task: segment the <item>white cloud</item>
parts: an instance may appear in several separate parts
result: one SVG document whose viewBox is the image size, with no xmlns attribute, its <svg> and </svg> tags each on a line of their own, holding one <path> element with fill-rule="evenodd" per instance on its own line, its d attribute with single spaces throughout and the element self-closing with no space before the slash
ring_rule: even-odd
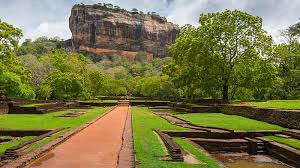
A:
<svg viewBox="0 0 300 168">
<path fill-rule="evenodd" d="M 173 22 L 182 26 L 186 24 L 198 25 L 199 14 L 204 13 L 222 11 L 226 9 L 238 9 L 263 18 L 263 23 L 264 27 L 273 37 L 278 42 L 282 41 L 279 35 L 279 30 L 284 29 L 297 22 L 300 15 L 300 0 L 104 0 L 107 3 L 112 3 L 126 9 L 130 10 L 133 8 L 137 8 L 145 12 L 154 11 L 162 15 L 166 16 L 168 20 Z M 51 37 L 58 36 L 67 40 L 71 35 L 68 24 L 68 19 L 71 9 L 74 4 L 84 2 L 82 3 L 89 4 L 103 2 L 103 0 L 39 0 L 9 0 L 11 1 L 1 2 L 0 9 L 0 18 L 14 25 L 23 29 L 24 36 L 23 40 L 26 38 L 36 38 L 40 36 L 47 36 Z"/>
<path fill-rule="evenodd" d="M 56 22 L 43 22 L 38 25 L 35 29 L 27 31 L 23 35 L 27 38 L 35 39 L 42 36 L 52 37 L 56 37 L 57 36 L 64 39 L 68 39 L 71 38 L 71 32 L 70 32 L 68 24 L 69 24 L 68 21 L 60 21 Z"/>
</svg>

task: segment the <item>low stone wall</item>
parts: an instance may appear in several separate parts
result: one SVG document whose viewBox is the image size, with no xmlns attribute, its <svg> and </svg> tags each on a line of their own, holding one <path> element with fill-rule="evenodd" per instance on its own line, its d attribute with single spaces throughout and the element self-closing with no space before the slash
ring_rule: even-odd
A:
<svg viewBox="0 0 300 168">
<path fill-rule="evenodd" d="M 8 136 L 17 137 L 32 136 L 39 136 L 41 135 L 49 132 L 53 130 L 0 130 L 0 136 Z"/>
<path fill-rule="evenodd" d="M 69 107 L 64 103 L 57 103 L 49 104 L 33 107 L 24 107 L 16 105 L 14 102 L 8 102 L 9 110 L 8 114 L 42 114 L 59 111 L 62 110 L 66 109 Z"/>
<path fill-rule="evenodd" d="M 135 106 L 141 105 L 146 106 L 168 106 L 168 103 L 170 102 L 166 101 L 132 101 L 131 100 L 130 105 Z"/>
<path fill-rule="evenodd" d="M 0 114 L 7 114 L 9 110 L 7 103 L 5 102 L 0 101 Z"/>
<path fill-rule="evenodd" d="M 248 149 L 249 143 L 247 140 L 243 139 L 215 139 L 197 138 L 192 138 L 188 139 L 200 145 L 206 150 L 210 152 L 248 152 Z"/>
<path fill-rule="evenodd" d="M 300 150 L 295 149 L 286 145 L 280 144 L 271 140 L 265 139 L 266 138 L 261 138 L 265 143 L 266 149 L 268 154 L 288 164 L 296 167 L 300 167 Z"/>
<path fill-rule="evenodd" d="M 260 108 L 252 106 L 240 106 L 227 104 L 223 104 L 207 106 L 200 106 L 191 104 L 183 103 L 173 102 L 168 105 L 176 111 L 182 111 L 192 113 L 196 113 L 207 112 L 205 113 L 213 112 L 217 113 L 218 112 L 231 115 L 237 115 L 249 118 L 274 124 L 287 128 L 298 129 L 300 129 L 300 110 L 288 110 L 280 109 Z"/>
<path fill-rule="evenodd" d="M 163 130 L 162 132 L 172 137 L 177 137 L 196 138 L 201 138 L 220 139 L 232 139 L 248 137 L 258 137 L 272 135 L 283 133 L 280 131 L 273 130 L 275 131 L 269 130 L 251 131 L 243 131 L 225 132 L 211 132 L 196 130 L 198 131 L 186 131 L 168 130 Z"/>
<path fill-rule="evenodd" d="M 266 122 L 282 126 L 283 127 L 296 129 L 300 129 L 300 110 L 287 110 L 277 109 L 259 108 L 251 106 L 244 106 L 224 105 L 220 105 L 217 107 L 219 112 L 232 115 L 237 115 L 249 118 Z"/>
<path fill-rule="evenodd" d="M 118 105 L 118 103 L 110 102 L 79 102 L 79 105 L 90 106 L 97 106 L 101 107 L 108 106 L 113 106 Z"/>
</svg>

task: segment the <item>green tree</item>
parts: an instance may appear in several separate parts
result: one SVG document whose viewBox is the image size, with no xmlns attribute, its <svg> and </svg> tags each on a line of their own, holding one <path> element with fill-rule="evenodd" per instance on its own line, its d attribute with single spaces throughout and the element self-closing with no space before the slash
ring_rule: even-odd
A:
<svg viewBox="0 0 300 168">
<path fill-rule="evenodd" d="M 18 49 L 16 53 L 18 54 L 16 55 L 22 55 L 31 54 L 36 56 L 50 52 L 52 50 L 61 48 L 65 47 L 64 40 L 57 38 L 59 37 L 54 38 L 40 37 L 33 41 L 30 39 L 26 39 L 23 43 Z"/>
<path fill-rule="evenodd" d="M 22 37 L 22 33 L 20 29 L 16 28 L 9 24 L 0 20 L 0 56 L 2 57 L 6 55 L 14 50 L 18 48 L 18 43 L 21 37 Z"/>
<path fill-rule="evenodd" d="M 141 95 L 149 97 L 163 98 L 172 97 L 176 96 L 176 90 L 175 88 L 169 79 L 168 76 L 153 76 L 149 77 L 143 78 L 138 82 L 137 87 L 137 89 Z"/>
<path fill-rule="evenodd" d="M 91 96 L 95 97 L 98 96 L 105 95 L 107 92 L 107 85 L 109 78 L 108 76 L 98 69 L 98 67 L 90 65 L 89 65 L 87 73 L 88 78 L 90 87 Z"/>
<path fill-rule="evenodd" d="M 167 68 L 166 72 L 172 77 L 175 83 L 183 88 L 188 88 L 188 93 L 191 94 L 197 89 L 203 90 L 208 95 L 221 95 L 224 100 L 227 100 L 234 95 L 234 90 L 240 87 L 254 87 L 259 81 L 263 81 L 258 77 L 262 77 L 266 81 L 262 84 L 268 85 L 273 77 L 272 73 L 272 65 L 269 57 L 272 52 L 272 38 L 262 29 L 262 19 L 237 10 L 233 11 L 227 10 L 223 12 L 201 14 L 199 21 L 200 25 L 197 29 L 188 25 L 183 28 L 179 37 L 176 41 L 170 48 L 173 60 L 173 63 Z M 265 65 L 267 67 L 260 68 L 261 65 Z M 262 75 L 271 72 L 266 76 Z M 266 77 L 270 77 L 267 81 Z"/>
<path fill-rule="evenodd" d="M 273 89 L 274 94 L 278 95 L 279 98 L 286 99 L 299 99 L 300 97 L 300 43 L 294 38 L 290 38 L 293 39 L 285 43 L 277 45 L 275 49 L 274 56 L 278 70 L 278 81 L 280 81 L 280 85 L 277 85 L 277 87 Z"/>
<path fill-rule="evenodd" d="M 71 99 L 75 98 L 86 97 L 87 95 L 84 78 L 80 75 L 75 73 L 69 72 L 61 73 L 63 72 L 53 72 L 55 73 L 51 74 L 47 80 L 47 82 L 51 87 L 52 92 L 52 96 L 55 98 L 62 99 Z"/>
<path fill-rule="evenodd" d="M 34 92 L 31 88 L 29 84 L 30 78 L 31 78 L 30 73 L 26 68 L 24 68 L 14 53 L 14 52 L 18 47 L 18 42 L 22 35 L 21 29 L 16 28 L 11 25 L 0 20 L 0 95 L 4 95 L 13 97 L 34 98 L 35 96 Z"/>
</svg>

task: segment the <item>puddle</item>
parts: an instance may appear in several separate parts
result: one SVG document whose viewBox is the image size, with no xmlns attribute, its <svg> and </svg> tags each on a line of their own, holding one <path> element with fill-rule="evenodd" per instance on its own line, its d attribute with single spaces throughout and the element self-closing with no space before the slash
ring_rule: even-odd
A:
<svg viewBox="0 0 300 168">
<path fill-rule="evenodd" d="M 249 155 L 246 153 L 231 153 L 229 154 L 212 154 L 213 156 L 219 160 L 229 168 L 275 168 L 290 168 L 290 166 L 288 166 L 277 160 L 266 155 Z"/>
<path fill-rule="evenodd" d="M 43 165 L 43 163 L 44 163 L 48 160 L 54 157 L 56 155 L 53 153 L 47 153 L 47 154 L 36 160 L 29 166 L 31 167 L 35 167 L 36 168 Z"/>
</svg>

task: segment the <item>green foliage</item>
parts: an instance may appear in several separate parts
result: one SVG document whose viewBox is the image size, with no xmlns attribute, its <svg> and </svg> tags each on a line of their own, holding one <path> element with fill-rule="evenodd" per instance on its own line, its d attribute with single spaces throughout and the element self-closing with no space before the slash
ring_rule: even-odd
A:
<svg viewBox="0 0 300 168">
<path fill-rule="evenodd" d="M 59 37 L 51 38 L 44 37 L 40 37 L 33 41 L 30 39 L 26 39 L 21 46 L 22 47 L 19 47 L 17 51 L 16 50 L 17 55 L 24 55 L 28 54 L 37 55 L 35 56 L 42 54 L 50 52 L 51 50 L 60 48 L 64 47 L 64 40 L 57 38 Z"/>
<path fill-rule="evenodd" d="M 35 94 L 29 85 L 30 75 L 29 71 L 23 67 L 21 63 L 14 54 L 14 50 L 18 48 L 18 40 L 21 38 L 22 34 L 21 30 L 12 26 L 7 23 L 0 21 L 0 95 L 12 96 L 13 97 L 34 98 Z"/>
<path fill-rule="evenodd" d="M 36 91 L 37 97 L 37 98 L 41 99 L 45 99 L 46 100 L 50 98 L 52 93 L 52 87 L 48 84 L 43 84 L 39 85 Z"/>
<path fill-rule="evenodd" d="M 5 56 L 13 51 L 13 50 L 18 48 L 18 44 L 19 40 L 22 36 L 22 33 L 20 29 L 16 28 L 9 24 L 0 20 L 0 57 L 1 57 Z"/>
<path fill-rule="evenodd" d="M 53 97 L 60 99 L 70 99 L 75 98 L 84 97 L 86 92 L 85 87 L 85 82 L 84 78 L 80 75 L 76 73 L 68 72 L 62 73 L 64 72 L 55 72 L 49 76 L 47 80 L 47 82 L 51 87 Z"/>
<path fill-rule="evenodd" d="M 29 98 L 34 98 L 35 96 L 35 94 L 33 90 L 27 85 L 23 83 L 19 75 L 16 74 L 12 72 L 6 71 L 0 71 L 0 95 L 4 95 L 12 97 L 18 97 Z"/>
<path fill-rule="evenodd" d="M 147 97 L 156 97 L 160 98 L 175 97 L 176 95 L 176 90 L 175 88 L 169 79 L 168 76 L 150 76 L 152 77 L 147 77 L 140 80 L 137 85 L 137 89 L 140 94 Z"/>
<path fill-rule="evenodd" d="M 274 98 L 293 99 L 299 99 L 300 97 L 300 45 L 299 41 L 295 40 L 293 40 L 286 43 L 277 45 L 275 49 L 274 56 L 275 60 L 278 70 L 278 82 L 276 86 L 272 89 L 273 93 L 276 97 Z"/>
<path fill-rule="evenodd" d="M 166 70 L 166 73 L 172 77 L 175 84 L 179 87 L 183 88 L 188 87 L 188 94 L 192 94 L 197 89 L 201 89 L 205 95 L 222 95 L 222 98 L 226 100 L 234 97 L 237 88 L 243 87 L 252 89 L 255 91 L 270 85 L 274 76 L 271 62 L 269 59 L 272 49 L 272 39 L 262 28 L 262 18 L 255 17 L 243 12 L 227 10 L 223 12 L 211 13 L 205 15 L 201 14 L 199 21 L 201 25 L 197 28 L 188 25 L 183 28 L 180 35 L 175 44 L 171 46 L 170 50 L 172 54 L 173 61 Z"/>
</svg>

